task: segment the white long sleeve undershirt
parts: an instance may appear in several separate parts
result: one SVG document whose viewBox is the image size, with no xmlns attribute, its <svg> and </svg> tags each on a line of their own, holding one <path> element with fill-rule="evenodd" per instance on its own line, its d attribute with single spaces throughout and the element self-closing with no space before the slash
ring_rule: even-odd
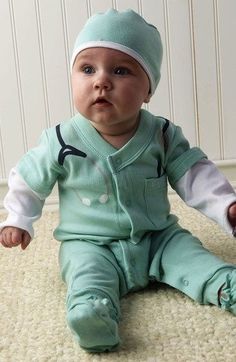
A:
<svg viewBox="0 0 236 362">
<path fill-rule="evenodd" d="M 218 224 L 228 233 L 232 233 L 232 227 L 229 222 L 227 216 L 229 206 L 236 202 L 236 193 L 226 178 L 218 169 L 213 162 L 206 159 L 202 159 L 190 168 L 180 180 L 175 184 L 175 190 L 188 206 L 193 207 Z"/>
<path fill-rule="evenodd" d="M 223 174 L 222 175 L 212 161 L 203 159 L 190 168 L 180 180 L 175 185 L 175 190 L 188 206 L 191 206 L 219 224 L 227 233 L 232 233 L 232 228 L 227 218 L 228 207 L 236 201 L 236 194 L 233 188 Z M 8 213 L 7 219 L 0 224 L 0 230 L 7 226 L 12 226 L 21 228 L 29 232 L 32 239 L 34 235 L 33 223 L 40 218 L 45 200 L 42 196 L 32 191 L 14 168 L 10 171 L 9 180 L 9 190 L 4 200 L 4 206 Z"/>
<path fill-rule="evenodd" d="M 38 194 L 33 192 L 25 182 L 18 172 L 13 168 L 10 172 L 8 183 L 9 190 L 4 199 L 4 208 L 8 211 L 8 215 L 5 221 L 0 224 L 0 230 L 6 226 L 12 226 L 20 228 L 26 230 L 30 235 L 33 239 L 34 235 L 33 223 L 40 218 L 45 200 Z"/>
</svg>

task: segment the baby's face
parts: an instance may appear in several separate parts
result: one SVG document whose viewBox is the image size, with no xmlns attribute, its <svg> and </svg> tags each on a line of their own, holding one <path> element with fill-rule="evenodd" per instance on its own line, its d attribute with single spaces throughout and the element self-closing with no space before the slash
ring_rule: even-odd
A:
<svg viewBox="0 0 236 362">
<path fill-rule="evenodd" d="M 120 51 L 106 48 L 89 48 L 79 53 L 75 61 L 72 71 L 72 86 L 73 98 L 76 109 L 91 122 L 100 133 L 107 132 L 112 135 L 120 134 L 133 127 L 136 127 L 140 109 L 143 103 L 149 102 L 150 98 L 149 90 L 150 86 L 149 80 L 145 72 L 138 62 L 128 55 Z"/>
</svg>

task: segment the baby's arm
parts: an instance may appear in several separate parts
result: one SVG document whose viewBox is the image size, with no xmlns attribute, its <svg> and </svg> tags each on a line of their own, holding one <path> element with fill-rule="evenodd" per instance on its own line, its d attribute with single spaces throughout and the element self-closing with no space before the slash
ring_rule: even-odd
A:
<svg viewBox="0 0 236 362">
<path fill-rule="evenodd" d="M 4 222 L 0 223 L 0 243 L 6 247 L 10 247 L 20 245 L 24 249 L 27 247 L 34 235 L 33 224 L 41 215 L 44 202 L 44 198 L 33 192 L 17 172 L 14 168 L 10 173 L 9 180 L 9 190 L 4 200 L 4 206 L 8 212 L 8 216 Z"/>
<path fill-rule="evenodd" d="M 226 178 L 217 168 L 214 163 L 206 159 L 203 159 L 190 168 L 181 179 L 176 183 L 174 188 L 181 198 L 185 201 L 188 206 L 195 208 L 211 219 L 215 221 L 224 228 L 227 232 L 235 234 L 236 220 L 236 193 Z"/>
<path fill-rule="evenodd" d="M 26 231 L 22 229 L 16 227 L 12 227 L 8 226 L 10 227 L 4 227 L 1 232 L 0 235 L 0 242 L 4 247 L 9 248 L 15 247 L 19 245 L 20 245 L 23 250 L 28 246 L 31 240 L 31 238 L 30 234 Z"/>
</svg>

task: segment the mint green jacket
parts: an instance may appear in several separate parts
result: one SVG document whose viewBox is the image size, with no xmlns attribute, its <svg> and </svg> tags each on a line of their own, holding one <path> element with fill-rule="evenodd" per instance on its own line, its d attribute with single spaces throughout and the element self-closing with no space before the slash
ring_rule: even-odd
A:
<svg viewBox="0 0 236 362">
<path fill-rule="evenodd" d="M 139 126 L 134 136 L 128 143 L 118 150 L 104 140 L 88 120 L 79 114 L 67 121 L 62 122 L 57 128 L 53 127 L 44 131 L 38 146 L 30 150 L 20 161 L 17 166 L 17 170 L 31 189 L 45 199 L 48 196 L 57 181 L 60 201 L 60 219 L 59 224 L 54 233 L 55 238 L 61 241 L 72 240 L 88 240 L 98 244 L 108 244 L 115 240 L 129 240 L 135 244 L 155 231 L 164 229 L 177 221 L 177 217 L 170 213 L 170 206 L 167 196 L 167 180 L 174 189 L 176 183 L 194 163 L 207 156 L 198 148 L 191 148 L 182 133 L 181 128 L 163 118 L 154 116 L 145 110 L 141 110 Z"/>
</svg>

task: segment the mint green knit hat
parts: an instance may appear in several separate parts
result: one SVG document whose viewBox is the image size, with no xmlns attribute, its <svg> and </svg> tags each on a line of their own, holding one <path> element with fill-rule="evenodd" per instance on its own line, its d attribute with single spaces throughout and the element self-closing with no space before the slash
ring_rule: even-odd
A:
<svg viewBox="0 0 236 362">
<path fill-rule="evenodd" d="M 141 16 L 131 9 L 121 12 L 114 9 L 110 9 L 104 13 L 99 13 L 90 17 L 76 39 L 71 59 L 71 70 L 77 55 L 84 49 L 96 47 L 104 47 L 122 51 L 135 59 L 143 68 L 149 77 L 150 83 L 151 94 L 153 94 L 160 80 L 160 72 L 163 50 L 160 35 L 156 27 L 146 22 Z"/>
</svg>

